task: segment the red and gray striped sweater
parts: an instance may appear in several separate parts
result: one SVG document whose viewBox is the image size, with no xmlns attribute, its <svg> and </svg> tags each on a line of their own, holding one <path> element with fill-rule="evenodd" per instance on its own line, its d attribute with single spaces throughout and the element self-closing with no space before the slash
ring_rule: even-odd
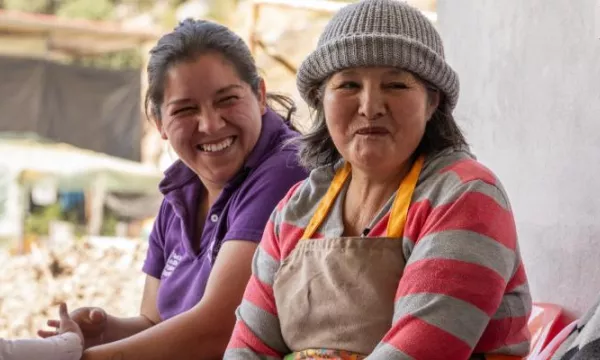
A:
<svg viewBox="0 0 600 360">
<path fill-rule="evenodd" d="M 527 280 L 517 243 L 515 224 L 506 193 L 493 173 L 475 160 L 468 152 L 461 150 L 446 150 L 426 160 L 413 196 L 402 240 L 406 265 L 395 295 L 394 315 L 389 331 L 367 358 L 387 360 L 404 359 L 428 360 L 443 359 L 468 359 L 475 354 L 497 354 L 523 356 L 527 354 L 529 346 L 527 323 L 531 302 Z M 281 334 L 272 286 L 280 263 L 290 254 L 300 239 L 319 202 L 327 190 L 334 174 L 329 168 L 315 169 L 308 179 L 296 185 L 280 203 L 272 215 L 253 261 L 253 274 L 237 312 L 238 320 L 224 359 L 280 359 L 291 352 Z M 339 237 L 343 233 L 342 208 L 343 192 L 319 230 L 318 237 Z M 385 236 L 390 209 L 382 214 L 368 236 Z"/>
</svg>

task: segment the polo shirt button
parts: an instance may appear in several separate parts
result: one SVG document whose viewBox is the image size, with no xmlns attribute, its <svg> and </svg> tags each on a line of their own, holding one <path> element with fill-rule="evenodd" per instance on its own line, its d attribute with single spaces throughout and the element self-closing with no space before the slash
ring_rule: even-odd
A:
<svg viewBox="0 0 600 360">
<path fill-rule="evenodd" d="M 212 214 L 210 218 L 210 220 L 214 223 L 216 223 L 218 221 L 219 217 L 217 214 Z"/>
</svg>

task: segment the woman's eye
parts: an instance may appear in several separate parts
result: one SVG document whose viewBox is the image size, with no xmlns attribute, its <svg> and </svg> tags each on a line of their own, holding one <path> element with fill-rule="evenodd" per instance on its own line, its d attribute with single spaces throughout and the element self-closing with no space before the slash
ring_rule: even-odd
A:
<svg viewBox="0 0 600 360">
<path fill-rule="evenodd" d="M 341 89 L 356 89 L 360 87 L 360 86 L 357 82 L 347 81 L 349 82 L 344 82 L 339 85 L 338 88 Z"/>
<path fill-rule="evenodd" d="M 182 114 L 191 112 L 195 110 L 195 108 L 193 107 L 186 107 L 178 109 L 177 109 L 171 114 L 174 115 L 180 115 Z"/>
<path fill-rule="evenodd" d="M 231 104 L 238 100 L 239 98 L 238 96 L 234 95 L 230 96 L 228 96 L 219 100 L 218 103 L 221 104 L 228 105 L 226 104 Z"/>
</svg>

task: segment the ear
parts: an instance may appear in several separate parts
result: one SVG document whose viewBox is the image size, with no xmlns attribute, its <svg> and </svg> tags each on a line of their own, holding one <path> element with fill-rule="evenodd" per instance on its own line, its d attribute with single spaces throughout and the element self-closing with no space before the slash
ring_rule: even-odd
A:
<svg viewBox="0 0 600 360">
<path fill-rule="evenodd" d="M 259 83 L 258 92 L 258 96 L 261 109 L 261 114 L 263 115 L 265 114 L 267 110 L 266 93 L 266 86 L 265 82 L 263 78 L 261 78 Z"/>
<path fill-rule="evenodd" d="M 163 123 L 161 119 L 155 118 L 155 124 L 157 129 L 160 134 L 162 139 L 164 140 L 168 140 L 168 137 L 164 129 Z"/>
<path fill-rule="evenodd" d="M 436 90 L 428 90 L 427 95 L 428 93 L 428 101 L 426 111 L 426 117 L 427 121 L 429 121 L 439 106 L 440 104 L 440 92 Z"/>
</svg>

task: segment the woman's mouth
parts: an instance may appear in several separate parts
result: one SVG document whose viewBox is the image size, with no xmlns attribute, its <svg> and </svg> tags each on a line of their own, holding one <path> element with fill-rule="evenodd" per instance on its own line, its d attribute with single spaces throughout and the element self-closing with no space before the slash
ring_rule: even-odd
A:
<svg viewBox="0 0 600 360">
<path fill-rule="evenodd" d="M 200 144 L 199 143 L 196 147 L 199 151 L 213 153 L 219 152 L 225 150 L 230 147 L 234 142 L 236 140 L 236 136 L 231 136 L 215 142 Z"/>
<path fill-rule="evenodd" d="M 382 127 L 369 126 L 367 127 L 363 127 L 356 131 L 357 136 L 358 135 L 385 135 L 389 133 L 389 132 L 386 128 Z"/>
</svg>

